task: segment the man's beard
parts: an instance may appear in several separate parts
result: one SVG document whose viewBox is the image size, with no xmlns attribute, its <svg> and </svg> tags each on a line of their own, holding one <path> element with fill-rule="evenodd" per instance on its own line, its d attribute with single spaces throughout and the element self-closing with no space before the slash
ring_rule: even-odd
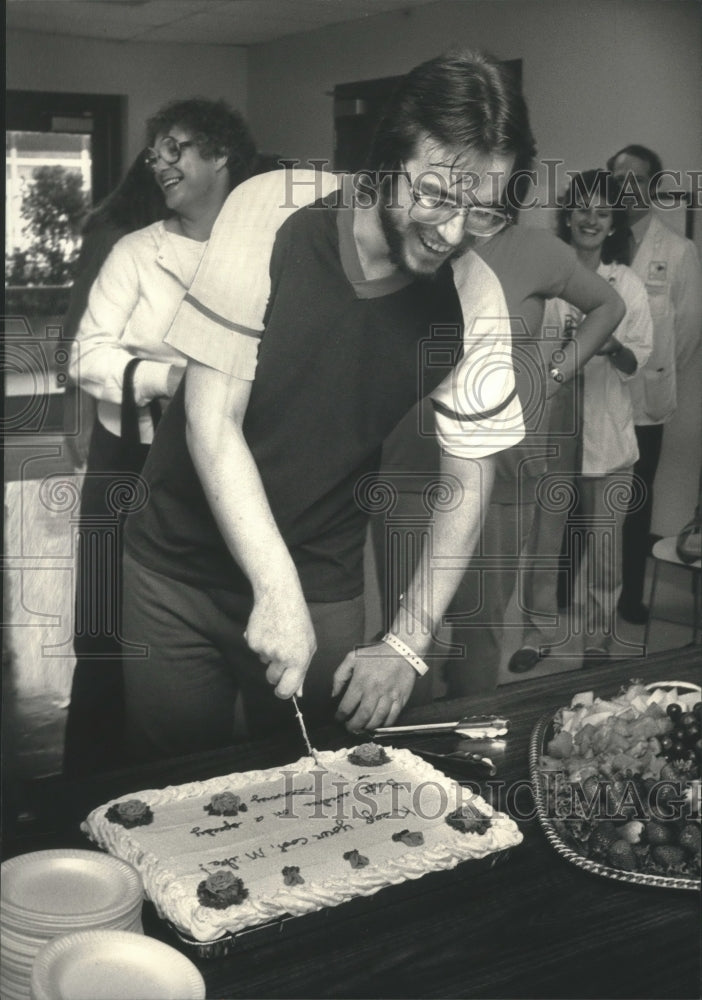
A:
<svg viewBox="0 0 702 1000">
<path fill-rule="evenodd" d="M 381 194 L 379 200 L 379 216 L 383 233 L 388 247 L 388 255 L 390 262 L 402 272 L 411 278 L 431 281 L 435 280 L 441 268 L 451 260 L 465 252 L 470 246 L 472 242 L 471 238 L 467 235 L 460 245 L 451 253 L 436 263 L 436 267 L 430 270 L 418 270 L 412 267 L 406 258 L 405 251 L 408 235 L 412 230 L 412 226 L 418 233 L 422 227 L 411 219 L 406 229 L 401 229 L 397 224 L 395 210 L 389 208 L 387 200 Z"/>
</svg>

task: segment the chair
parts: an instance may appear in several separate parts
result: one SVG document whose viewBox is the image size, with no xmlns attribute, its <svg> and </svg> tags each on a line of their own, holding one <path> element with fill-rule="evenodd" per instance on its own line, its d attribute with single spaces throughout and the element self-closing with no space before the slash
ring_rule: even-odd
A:
<svg viewBox="0 0 702 1000">
<path fill-rule="evenodd" d="M 702 560 L 699 559 L 693 562 L 685 562 L 679 558 L 676 550 L 677 536 L 670 536 L 659 539 L 653 546 L 651 553 L 654 560 L 654 565 L 649 604 L 649 614 L 644 637 L 644 644 L 647 648 L 651 622 L 653 618 L 655 597 L 658 580 L 658 573 L 661 562 L 678 566 L 693 573 L 693 631 L 692 644 L 698 644 L 702 638 L 701 608 L 702 598 Z"/>
</svg>

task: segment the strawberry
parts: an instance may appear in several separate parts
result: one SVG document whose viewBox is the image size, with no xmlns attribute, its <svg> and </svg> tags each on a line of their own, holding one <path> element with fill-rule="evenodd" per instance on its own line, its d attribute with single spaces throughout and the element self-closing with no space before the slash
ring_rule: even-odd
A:
<svg viewBox="0 0 702 1000">
<path fill-rule="evenodd" d="M 658 866 L 664 869 L 666 873 L 673 873 L 681 871 L 685 861 L 685 853 L 682 848 L 676 845 L 666 844 L 660 844 L 653 847 L 651 852 L 654 860 Z"/>
<path fill-rule="evenodd" d="M 607 853 L 607 860 L 613 867 L 627 871 L 634 871 L 637 867 L 636 857 L 632 849 L 631 845 L 624 840 L 618 839 L 611 844 Z"/>
<path fill-rule="evenodd" d="M 597 823 L 593 832 L 588 842 L 591 855 L 605 857 L 611 844 L 619 839 L 619 834 L 613 823 L 609 821 L 603 821 Z"/>
<path fill-rule="evenodd" d="M 678 842 L 680 846 L 694 855 L 699 855 L 701 850 L 702 838 L 700 827 L 693 823 L 687 823 L 679 835 Z"/>
<path fill-rule="evenodd" d="M 645 831 L 647 841 L 651 845 L 661 845 L 670 843 L 673 838 L 670 828 L 664 824 L 655 820 L 651 820 L 646 824 Z"/>
</svg>

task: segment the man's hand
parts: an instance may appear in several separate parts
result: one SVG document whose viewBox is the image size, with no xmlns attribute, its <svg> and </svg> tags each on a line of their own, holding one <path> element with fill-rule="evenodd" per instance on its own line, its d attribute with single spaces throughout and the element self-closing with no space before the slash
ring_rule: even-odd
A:
<svg viewBox="0 0 702 1000">
<path fill-rule="evenodd" d="M 416 673 L 403 657 L 397 655 L 384 643 L 351 651 L 335 672 L 332 694 L 335 698 L 347 683 L 346 690 L 337 710 L 337 719 L 346 722 L 346 726 L 350 731 L 371 730 L 386 725 L 392 725 L 409 698 L 416 678 Z"/>
<path fill-rule="evenodd" d="M 316 638 L 307 607 L 301 594 L 290 593 L 289 588 L 287 593 L 271 592 L 255 600 L 254 606 L 248 621 L 245 638 L 249 646 L 267 666 L 266 679 L 275 689 L 276 696 L 285 699 L 300 691 L 308 668 L 316 649 Z"/>
<path fill-rule="evenodd" d="M 622 350 L 622 343 L 612 334 L 596 352 L 598 356 L 612 355 Z"/>
</svg>

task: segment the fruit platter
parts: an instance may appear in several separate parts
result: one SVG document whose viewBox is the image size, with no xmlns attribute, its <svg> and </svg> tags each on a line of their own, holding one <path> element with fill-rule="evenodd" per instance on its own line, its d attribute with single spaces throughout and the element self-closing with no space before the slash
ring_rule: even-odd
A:
<svg viewBox="0 0 702 1000">
<path fill-rule="evenodd" d="M 646 685 L 633 680 L 612 697 L 602 699 L 591 690 L 574 695 L 569 706 L 543 716 L 533 732 L 530 748 L 530 767 L 538 818 L 549 843 L 567 860 L 590 873 L 634 884 L 700 891 L 700 777 L 702 773 L 702 692 L 698 686 L 685 682 L 662 682 Z"/>
</svg>

